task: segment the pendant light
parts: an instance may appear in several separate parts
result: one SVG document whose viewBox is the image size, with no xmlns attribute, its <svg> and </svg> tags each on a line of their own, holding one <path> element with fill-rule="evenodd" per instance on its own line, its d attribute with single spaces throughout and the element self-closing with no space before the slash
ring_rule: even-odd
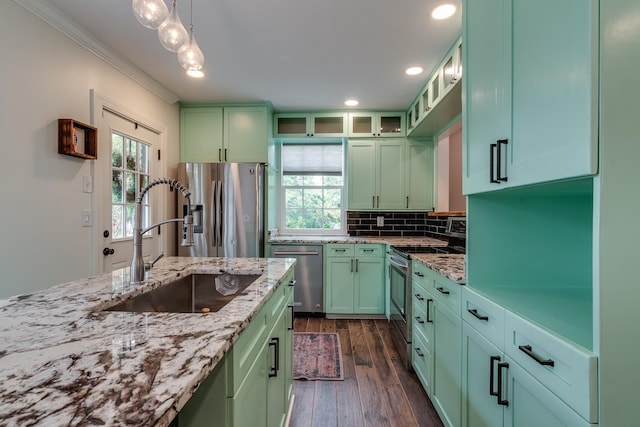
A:
<svg viewBox="0 0 640 427">
<path fill-rule="evenodd" d="M 165 0 L 133 0 L 132 7 L 134 15 L 139 22 L 144 26 L 151 29 L 157 29 L 166 19 L 169 14 L 169 11 L 164 1 Z"/>
<path fill-rule="evenodd" d="M 158 34 L 161 44 L 168 50 L 172 52 L 177 52 L 188 39 L 189 35 L 181 22 L 177 12 L 176 0 L 173 0 L 173 4 L 171 12 L 165 21 L 158 27 Z"/>
<path fill-rule="evenodd" d="M 204 56 L 195 39 L 193 32 L 193 5 L 192 7 L 193 0 L 191 0 L 191 17 L 189 35 L 189 40 L 178 50 L 178 61 L 183 68 L 187 71 L 187 74 L 193 77 L 203 77 L 204 75 L 201 70 L 204 64 Z"/>
</svg>

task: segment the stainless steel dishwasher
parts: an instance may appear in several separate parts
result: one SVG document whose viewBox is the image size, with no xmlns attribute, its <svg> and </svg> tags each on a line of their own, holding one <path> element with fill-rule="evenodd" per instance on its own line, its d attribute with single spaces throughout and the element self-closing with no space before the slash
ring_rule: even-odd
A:
<svg viewBox="0 0 640 427">
<path fill-rule="evenodd" d="M 311 313 L 318 314 L 323 313 L 323 245 L 302 245 L 272 244 L 272 256 L 276 258 L 295 258 L 297 261 L 295 268 L 295 277 L 296 283 L 294 293 L 294 311 L 300 313 Z"/>
</svg>

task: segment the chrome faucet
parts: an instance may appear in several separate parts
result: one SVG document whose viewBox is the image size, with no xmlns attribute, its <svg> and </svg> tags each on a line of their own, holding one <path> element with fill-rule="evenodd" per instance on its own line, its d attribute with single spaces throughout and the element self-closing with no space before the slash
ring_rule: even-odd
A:
<svg viewBox="0 0 640 427">
<path fill-rule="evenodd" d="M 130 284 L 133 285 L 144 283 L 145 279 L 145 272 L 163 256 L 161 255 L 152 263 L 145 265 L 142 254 L 142 250 L 143 234 L 156 227 L 163 224 L 173 222 L 183 222 L 181 246 L 194 246 L 194 228 L 193 217 L 191 211 L 190 192 L 181 183 L 176 180 L 164 178 L 160 178 L 152 181 L 144 187 L 136 198 L 135 213 L 135 223 L 133 241 L 133 255 L 130 268 Z M 184 218 L 178 218 L 161 221 L 142 230 L 142 202 L 145 194 L 153 187 L 159 184 L 165 184 L 169 185 L 171 190 L 177 189 L 186 200 L 187 210 Z"/>
</svg>

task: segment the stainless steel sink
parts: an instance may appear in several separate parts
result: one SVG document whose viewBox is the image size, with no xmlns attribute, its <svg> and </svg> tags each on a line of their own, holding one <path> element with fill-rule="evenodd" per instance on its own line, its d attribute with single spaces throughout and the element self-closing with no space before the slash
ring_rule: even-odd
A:
<svg viewBox="0 0 640 427">
<path fill-rule="evenodd" d="M 105 309 L 105 311 L 150 312 L 168 312 L 191 313 L 213 312 L 218 311 L 240 294 L 261 275 L 237 274 L 233 275 L 223 274 L 218 275 L 202 274 L 193 274 L 123 302 Z"/>
</svg>

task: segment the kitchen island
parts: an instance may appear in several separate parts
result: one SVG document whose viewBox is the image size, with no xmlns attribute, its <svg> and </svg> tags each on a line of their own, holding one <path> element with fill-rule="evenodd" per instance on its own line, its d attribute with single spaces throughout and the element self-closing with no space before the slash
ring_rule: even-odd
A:
<svg viewBox="0 0 640 427">
<path fill-rule="evenodd" d="M 0 424 L 9 426 L 30 425 L 98 425 L 167 426 L 193 394 L 199 385 L 213 370 L 254 316 L 293 269 L 293 260 L 279 259 L 184 258 L 164 258 L 150 272 L 147 285 L 131 289 L 128 269 L 63 284 L 41 291 L 0 300 L 0 400 Z M 216 274 L 225 272 L 236 274 L 257 274 L 259 278 L 219 311 L 204 314 L 182 313 L 136 313 L 101 311 L 115 304 L 192 274 Z"/>
</svg>

